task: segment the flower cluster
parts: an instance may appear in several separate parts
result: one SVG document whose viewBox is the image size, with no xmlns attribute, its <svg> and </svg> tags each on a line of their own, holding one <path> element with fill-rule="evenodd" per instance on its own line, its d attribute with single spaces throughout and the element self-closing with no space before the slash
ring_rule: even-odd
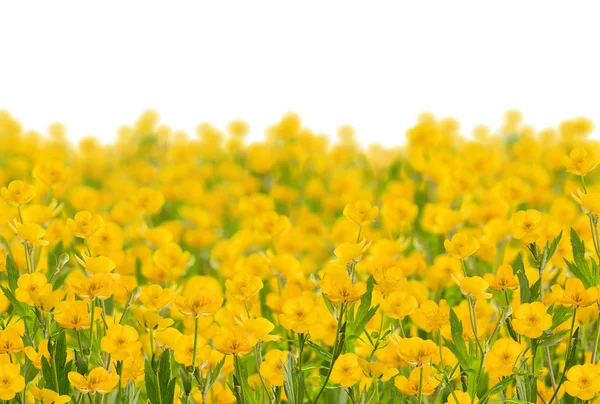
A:
<svg viewBox="0 0 600 404">
<path fill-rule="evenodd" d="M 199 124 L 194 137 L 161 124 L 157 112 L 147 110 L 133 124 L 120 127 L 116 142 L 104 145 L 91 136 L 72 146 L 61 123 L 51 125 L 45 134 L 26 130 L 8 113 L 0 110 L 0 399 L 21 403 L 241 403 L 390 403 L 467 404 L 493 402 L 570 403 L 600 399 L 600 233 L 600 178 L 594 169 L 600 162 L 600 143 L 588 138 L 594 126 L 585 117 L 564 121 L 556 128 L 537 130 L 523 123 L 519 111 L 509 111 L 497 132 L 480 125 L 469 138 L 461 136 L 457 121 L 422 113 L 400 147 L 360 146 L 351 127 L 341 126 L 334 141 L 305 127 L 299 117 L 291 112 L 266 129 L 264 141 L 250 143 L 248 123 L 235 119 L 223 130 L 206 123 Z"/>
</svg>

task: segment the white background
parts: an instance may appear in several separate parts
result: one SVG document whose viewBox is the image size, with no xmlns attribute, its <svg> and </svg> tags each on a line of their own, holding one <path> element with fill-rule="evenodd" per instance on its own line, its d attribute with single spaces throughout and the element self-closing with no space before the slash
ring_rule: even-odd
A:
<svg viewBox="0 0 600 404">
<path fill-rule="evenodd" d="M 0 3 L 0 109 L 9 109 L 28 128 L 43 130 L 56 119 L 65 123 L 73 140 L 91 134 L 110 142 L 120 124 L 132 122 L 143 108 L 157 108 L 166 124 L 192 132 L 198 122 L 209 121 L 222 128 L 230 118 L 241 117 L 251 122 L 254 138 L 261 137 L 263 128 L 291 109 L 300 113 L 307 127 L 331 134 L 344 122 L 356 126 L 361 142 L 399 143 L 419 112 L 429 110 L 440 116 L 452 115 L 461 120 L 465 134 L 478 122 L 497 128 L 506 108 L 521 108 L 527 121 L 539 128 L 582 114 L 600 122 L 600 6 L 595 1 L 471 1 L 343 2 L 321 1 L 246 1 L 241 2 L 131 1 L 20 1 Z"/>
</svg>

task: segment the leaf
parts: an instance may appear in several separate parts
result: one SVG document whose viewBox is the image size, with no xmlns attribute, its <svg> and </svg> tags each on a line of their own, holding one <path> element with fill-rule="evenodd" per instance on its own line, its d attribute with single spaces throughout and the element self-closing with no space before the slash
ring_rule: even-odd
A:
<svg viewBox="0 0 600 404">
<path fill-rule="evenodd" d="M 27 315 L 28 308 L 22 303 L 17 300 L 13 292 L 8 288 L 0 284 L 0 288 L 3 292 L 6 297 L 10 302 L 17 314 L 22 318 L 26 317 Z"/>
<path fill-rule="evenodd" d="M 518 254 L 514 264 L 513 269 L 514 270 L 519 282 L 520 298 L 520 303 L 529 303 L 532 295 L 531 290 L 529 285 L 529 281 L 525 273 L 524 267 L 524 263 L 521 254 Z"/>
<path fill-rule="evenodd" d="M 572 316 L 573 312 L 572 308 L 561 306 L 553 306 L 552 317 L 552 322 L 551 329 L 553 330 L 560 326 Z"/>
<path fill-rule="evenodd" d="M 458 360 L 461 367 L 465 370 L 471 369 L 471 359 L 468 353 L 466 345 L 463 336 L 463 326 L 461 322 L 453 309 L 450 309 L 450 321 L 452 340 L 444 339 L 448 347 Z"/>
<path fill-rule="evenodd" d="M 145 363 L 145 368 L 144 379 L 147 395 L 149 400 L 151 404 L 159 404 L 161 403 L 155 378 L 155 374 L 152 368 L 150 361 L 146 360 Z"/>
<path fill-rule="evenodd" d="M 491 388 L 489 390 L 484 397 L 480 402 L 484 402 L 486 400 L 490 397 L 495 395 L 501 392 L 505 389 L 509 387 L 515 379 L 515 375 L 511 375 L 511 376 L 505 378 L 499 382 Z"/>
<path fill-rule="evenodd" d="M 161 355 L 159 360 L 158 377 L 158 382 L 159 386 L 167 386 L 171 379 L 171 371 L 170 350 L 166 349 Z M 164 393 L 162 398 L 164 403 Z"/>
<path fill-rule="evenodd" d="M 189 376 L 189 375 L 185 370 L 183 367 L 179 369 L 180 376 L 184 390 L 184 394 L 188 395 L 192 388 L 192 381 Z"/>
<path fill-rule="evenodd" d="M 587 261 L 585 257 L 585 246 L 583 241 L 579 237 L 576 231 L 572 227 L 570 234 L 573 254 L 574 262 L 569 262 L 568 260 L 564 259 L 570 271 L 579 279 L 580 279 L 586 288 L 598 285 L 593 277 Z"/>
<path fill-rule="evenodd" d="M 304 399 L 304 374 L 297 367 L 293 356 L 290 352 L 286 358 L 286 362 L 285 366 L 281 361 L 284 377 L 284 388 L 289 404 L 302 404 Z"/>
<path fill-rule="evenodd" d="M 379 307 L 379 304 L 371 308 L 372 294 L 373 288 L 375 281 L 371 275 L 367 281 L 367 289 L 365 293 L 362 297 L 357 311 L 355 317 L 351 309 L 348 309 L 348 324 L 349 330 L 348 335 L 352 338 L 358 338 L 362 333 L 367 324 L 376 313 Z"/>
<path fill-rule="evenodd" d="M 10 255 L 6 257 L 6 268 L 7 272 L 9 289 L 13 292 L 17 289 L 17 284 L 19 276 L 19 272 L 12 257 Z"/>
<path fill-rule="evenodd" d="M 42 374 L 46 384 L 46 388 L 48 388 L 54 391 L 58 391 L 56 379 L 54 375 L 53 371 L 48 361 L 45 356 L 41 356 L 42 368 Z"/>
<path fill-rule="evenodd" d="M 546 263 L 551 260 L 554 255 L 559 244 L 562 238 L 563 231 L 561 230 L 557 237 L 555 237 L 551 244 L 546 243 L 545 250 L 544 254 L 545 256 L 545 261 Z"/>
<path fill-rule="evenodd" d="M 310 346 L 314 353 L 322 359 L 326 361 L 331 362 L 332 358 L 332 355 L 324 349 L 318 345 L 311 341 L 307 341 L 307 345 Z"/>
<path fill-rule="evenodd" d="M 173 404 L 174 401 L 175 389 L 177 379 L 175 378 L 174 378 L 169 381 L 166 390 L 163 394 L 163 404 Z"/>
<path fill-rule="evenodd" d="M 541 337 L 537 339 L 538 345 L 541 347 L 550 347 L 558 344 L 569 332 L 569 330 L 562 330 L 557 333 L 552 333 L 544 335 Z"/>
</svg>

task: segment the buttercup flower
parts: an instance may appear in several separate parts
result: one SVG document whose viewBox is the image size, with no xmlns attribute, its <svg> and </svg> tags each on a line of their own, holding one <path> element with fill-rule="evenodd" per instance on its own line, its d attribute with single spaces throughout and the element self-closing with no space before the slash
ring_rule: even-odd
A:
<svg viewBox="0 0 600 404">
<path fill-rule="evenodd" d="M 80 211 L 75 215 L 74 219 L 67 219 L 67 226 L 74 236 L 85 239 L 88 239 L 101 229 L 104 225 L 104 221 L 100 215 L 94 215 L 87 211 Z"/>
<path fill-rule="evenodd" d="M 546 223 L 541 212 L 533 209 L 530 209 L 526 211 L 519 211 L 514 214 L 511 219 L 511 232 L 513 237 L 522 241 L 525 243 L 532 243 L 539 239 L 542 235 L 546 228 Z"/>
<path fill-rule="evenodd" d="M 452 236 L 451 240 L 445 240 L 444 245 L 445 249 L 453 256 L 457 258 L 464 259 L 476 252 L 480 246 L 478 241 L 475 237 L 471 236 L 464 232 L 459 232 Z"/>
<path fill-rule="evenodd" d="M 11 182 L 7 187 L 2 187 L 0 190 L 0 194 L 4 200 L 8 203 L 13 206 L 21 206 L 32 200 L 36 194 L 35 188 L 31 185 L 23 182 L 23 181 L 16 180 Z"/>
<path fill-rule="evenodd" d="M 581 400 L 591 400 L 600 390 L 600 371 L 596 365 L 590 364 L 585 364 L 583 365 L 576 365 L 570 368 L 567 373 L 567 381 L 564 382 L 565 391 L 571 396 L 579 398 Z"/>
<path fill-rule="evenodd" d="M 515 310 L 512 323 L 514 330 L 518 333 L 526 336 L 530 338 L 537 338 L 541 336 L 543 332 L 551 327 L 552 323 L 552 316 L 546 312 L 546 306 L 539 302 L 534 302 L 530 304 L 526 303 L 522 304 Z"/>
<path fill-rule="evenodd" d="M 570 153 L 568 157 L 565 157 L 564 164 L 568 172 L 577 175 L 584 176 L 595 168 L 600 162 L 600 158 L 594 151 L 581 148 L 574 148 Z"/>
<path fill-rule="evenodd" d="M 106 394 L 116 387 L 119 381 L 119 376 L 113 373 L 109 373 L 102 367 L 96 367 L 90 371 L 87 377 L 76 372 L 69 372 L 68 379 L 73 386 L 83 393 L 96 394 L 94 393 Z"/>
<path fill-rule="evenodd" d="M 374 221 L 377 216 L 379 212 L 379 208 L 376 206 L 371 206 L 370 202 L 366 200 L 359 200 L 354 203 L 349 204 L 345 206 L 343 213 L 349 220 L 359 225 L 365 225 L 370 223 Z"/>
<path fill-rule="evenodd" d="M 422 387 L 420 387 L 421 383 L 421 369 L 416 368 L 411 371 L 409 378 L 402 376 L 397 376 L 395 379 L 394 384 L 397 389 L 404 394 L 408 396 L 417 396 L 420 390 L 424 396 L 431 396 L 434 392 L 440 382 L 436 376 L 434 370 L 429 366 L 423 366 L 423 380 Z"/>
<path fill-rule="evenodd" d="M 339 384 L 344 387 L 350 387 L 357 383 L 364 377 L 363 372 L 358 362 L 358 358 L 355 354 L 349 353 L 340 355 L 335 363 L 330 377 L 332 381 Z"/>
</svg>

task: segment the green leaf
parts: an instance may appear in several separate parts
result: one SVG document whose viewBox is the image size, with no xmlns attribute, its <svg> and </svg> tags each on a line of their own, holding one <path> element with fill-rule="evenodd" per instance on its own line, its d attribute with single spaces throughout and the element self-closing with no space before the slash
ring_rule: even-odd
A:
<svg viewBox="0 0 600 404">
<path fill-rule="evenodd" d="M 597 286 L 597 280 L 593 277 L 587 261 L 585 257 L 585 246 L 583 241 L 579 237 L 575 230 L 572 228 L 570 234 L 574 261 L 570 262 L 565 259 L 565 261 L 570 271 L 579 279 L 580 279 L 586 288 Z"/>
<path fill-rule="evenodd" d="M 539 338 L 537 339 L 539 347 L 550 347 L 558 344 L 569 332 L 569 330 L 562 330 L 557 333 L 544 334 Z"/>
<path fill-rule="evenodd" d="M 544 254 L 545 256 L 545 261 L 546 263 L 551 260 L 556 251 L 557 248 L 562 238 L 563 231 L 561 230 L 557 237 L 555 237 L 551 244 L 546 243 L 545 250 Z"/>
<path fill-rule="evenodd" d="M 12 257 L 9 254 L 6 258 L 6 265 L 8 280 L 9 289 L 13 292 L 17 289 L 17 284 L 19 276 L 19 272 Z"/>
<path fill-rule="evenodd" d="M 50 389 L 54 391 L 58 391 L 56 379 L 52 369 L 47 359 L 43 356 L 41 357 L 42 367 L 42 373 L 46 386 L 46 388 Z"/>
<path fill-rule="evenodd" d="M 187 396 L 189 394 L 192 388 L 192 381 L 189 376 L 189 375 L 185 370 L 183 367 L 179 369 L 180 376 L 184 390 L 184 392 Z"/>
<path fill-rule="evenodd" d="M 489 390 L 484 397 L 479 401 L 482 403 L 486 401 L 490 396 L 493 396 L 501 392 L 505 389 L 509 387 L 515 379 L 515 375 L 511 375 L 511 376 L 505 378 L 491 388 Z"/>
<path fill-rule="evenodd" d="M 524 264 L 521 254 L 518 254 L 513 267 L 514 272 L 517 276 L 519 282 L 520 298 L 520 303 L 529 303 L 531 300 L 532 293 L 529 285 L 529 281 L 525 273 Z"/>
<path fill-rule="evenodd" d="M 467 347 L 463 337 L 463 326 L 461 322 L 453 309 L 450 309 L 450 321 L 452 340 L 444 339 L 448 347 L 458 360 L 461 367 L 465 370 L 471 369 L 471 358 L 468 353 Z"/>
<path fill-rule="evenodd" d="M 376 313 L 379 306 L 371 307 L 372 295 L 373 288 L 375 281 L 371 275 L 367 281 L 367 289 L 365 293 L 362 297 L 357 311 L 355 315 L 350 307 L 348 310 L 348 329 L 349 327 L 348 335 L 352 338 L 358 338 L 362 333 L 367 324 Z"/>
<path fill-rule="evenodd" d="M 297 368 L 293 355 L 289 353 L 286 359 L 286 364 L 284 365 L 281 361 L 284 377 L 284 387 L 289 404 L 302 404 L 304 399 L 304 373 Z"/>
<path fill-rule="evenodd" d="M 171 352 L 167 348 L 161 355 L 159 360 L 158 375 L 158 382 L 159 386 L 167 386 L 171 379 L 171 363 L 170 359 Z M 165 397 L 163 392 L 163 403 Z"/>
<path fill-rule="evenodd" d="M 331 353 L 330 353 L 318 345 L 311 341 L 307 341 L 307 345 L 312 349 L 314 353 L 322 359 L 328 362 L 331 362 L 332 358 L 332 357 Z"/>
<path fill-rule="evenodd" d="M 552 322 L 551 329 L 553 330 L 560 326 L 572 316 L 573 312 L 572 308 L 561 306 L 553 306 L 553 310 L 551 311 L 552 317 Z"/>
<path fill-rule="evenodd" d="M 160 397 L 158 393 L 158 390 L 156 382 L 154 370 L 152 368 L 152 364 L 147 359 L 145 362 L 145 370 L 144 379 L 147 395 L 149 400 L 151 404 L 161 404 Z"/>
<path fill-rule="evenodd" d="M 178 379 L 174 378 L 169 381 L 169 382 L 165 391 L 163 394 L 163 404 L 173 404 L 174 400 L 175 390 L 177 380 Z"/>
</svg>

